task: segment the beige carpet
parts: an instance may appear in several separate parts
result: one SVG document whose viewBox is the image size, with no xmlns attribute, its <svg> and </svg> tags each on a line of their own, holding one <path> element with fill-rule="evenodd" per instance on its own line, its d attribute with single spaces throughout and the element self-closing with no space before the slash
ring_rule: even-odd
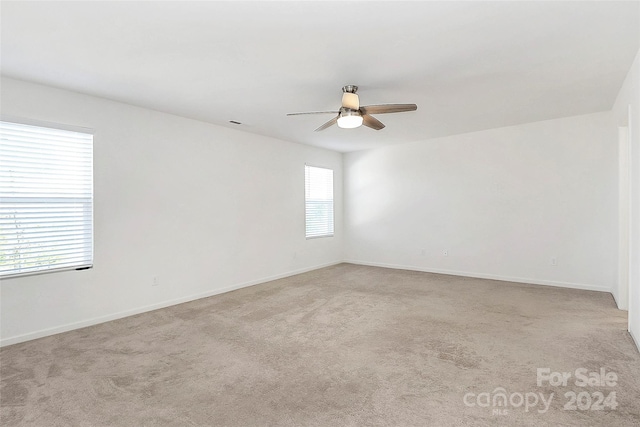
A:
<svg viewBox="0 0 640 427">
<path fill-rule="evenodd" d="M 185 304 L 4 348 L 0 353 L 2 366 L 1 413 L 3 426 L 341 426 L 557 425 L 640 426 L 640 356 L 626 330 L 626 313 L 616 309 L 610 294 L 343 264 Z M 577 387 L 575 373 L 576 369 L 614 371 L 618 378 L 615 386 Z M 536 368 L 573 373 L 566 386 L 536 385 Z M 566 393 L 581 393 L 580 409 L 565 411 Z M 591 406 L 614 391 L 618 408 Z M 493 406 L 493 397 L 505 388 L 507 406 Z M 534 394 L 546 398 L 555 393 L 546 413 L 542 401 L 532 406 Z M 522 399 L 529 399 L 528 407 L 517 405 Z"/>
</svg>

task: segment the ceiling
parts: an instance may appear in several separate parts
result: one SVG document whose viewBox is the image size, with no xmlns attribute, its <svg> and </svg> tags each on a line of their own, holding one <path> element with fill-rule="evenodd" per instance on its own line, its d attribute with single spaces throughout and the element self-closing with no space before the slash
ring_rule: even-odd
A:
<svg viewBox="0 0 640 427">
<path fill-rule="evenodd" d="M 1 35 L 2 75 L 86 93 L 262 135 L 345 152 L 610 109 L 639 47 L 640 2 L 396 2 L 1 2 Z M 358 84 L 361 104 L 417 103 L 418 111 L 376 116 L 388 126 L 384 130 L 331 128 L 318 133 L 313 130 L 332 116 L 285 116 L 288 112 L 336 110 L 340 104 L 342 85 Z"/>
</svg>

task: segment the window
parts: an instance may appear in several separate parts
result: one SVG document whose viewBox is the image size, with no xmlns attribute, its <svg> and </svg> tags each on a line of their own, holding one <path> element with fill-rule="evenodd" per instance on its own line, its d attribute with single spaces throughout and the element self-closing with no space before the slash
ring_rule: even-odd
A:
<svg viewBox="0 0 640 427">
<path fill-rule="evenodd" d="M 93 136 L 89 134 L 0 121 L 0 278 L 55 270 L 86 268 L 93 266 L 93 177 L 92 168 Z"/>
<path fill-rule="evenodd" d="M 333 186 L 333 170 L 329 169 L 305 165 L 305 206 L 306 228 L 306 237 L 309 238 L 333 236 L 334 230 Z"/>
</svg>

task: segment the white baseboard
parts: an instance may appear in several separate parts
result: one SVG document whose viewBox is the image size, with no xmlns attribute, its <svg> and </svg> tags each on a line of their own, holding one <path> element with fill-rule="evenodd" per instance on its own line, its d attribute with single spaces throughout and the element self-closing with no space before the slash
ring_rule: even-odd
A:
<svg viewBox="0 0 640 427">
<path fill-rule="evenodd" d="M 620 309 L 620 304 L 618 300 L 616 292 L 611 291 L 611 293 L 617 308 Z"/>
<path fill-rule="evenodd" d="M 628 311 L 628 306 L 623 306 L 619 300 L 615 292 L 611 292 L 617 307 L 620 310 L 629 312 Z"/>
<path fill-rule="evenodd" d="M 197 294 L 123 311 L 84 320 L 11 337 L 0 339 L 0 347 L 6 346 L 94 325 L 175 305 L 244 288 L 271 281 L 342 263 L 349 263 L 353 264 L 433 273 L 495 280 L 522 283 L 604 292 L 611 293 L 609 288 L 585 284 L 504 276 L 480 273 L 436 269 L 413 266 L 361 261 L 357 260 L 343 260 L 309 267 L 233 285 Z M 640 342 L 631 334 L 636 344 L 640 351 Z"/>
<path fill-rule="evenodd" d="M 179 304 L 224 293 L 251 286 L 299 274 L 342 263 L 342 261 L 333 262 L 314 266 L 287 272 L 225 287 L 208 291 L 203 293 L 187 296 L 158 303 L 106 315 L 66 324 L 29 333 L 0 339 L 0 347 L 6 346 L 45 337 L 110 321 Z"/>
<path fill-rule="evenodd" d="M 625 299 L 627 300 L 623 300 L 618 297 L 618 284 L 615 284 L 611 292 L 612 295 L 616 304 L 617 308 L 624 311 L 628 311 L 629 310 L 628 305 L 628 295 Z"/>
<path fill-rule="evenodd" d="M 413 266 L 382 263 L 361 261 L 357 260 L 346 260 L 343 262 L 353 264 L 369 266 L 425 272 L 450 275 L 486 279 L 520 283 L 541 285 L 595 291 L 611 293 L 611 289 L 603 286 L 566 282 L 514 277 L 480 273 L 460 271 L 437 269 Z"/>
<path fill-rule="evenodd" d="M 638 350 L 640 353 L 640 340 L 637 339 L 632 331 L 629 329 L 628 331 Z"/>
</svg>

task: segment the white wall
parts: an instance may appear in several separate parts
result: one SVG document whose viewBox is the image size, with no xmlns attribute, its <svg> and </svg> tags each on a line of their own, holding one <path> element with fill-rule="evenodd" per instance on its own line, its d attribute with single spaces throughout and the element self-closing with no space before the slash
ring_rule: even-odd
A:
<svg viewBox="0 0 640 427">
<path fill-rule="evenodd" d="M 2 115 L 94 128 L 95 244 L 95 266 L 92 270 L 63 272 L 3 280 L 1 286 L 1 337 L 4 345 L 111 319 L 338 262 L 342 259 L 342 158 L 339 153 L 272 139 L 94 97 L 10 79 L 2 78 Z M 306 240 L 304 228 L 304 162 L 335 169 L 336 201 L 336 237 Z M 159 276 L 160 286 L 152 287 L 152 276 Z"/>
<path fill-rule="evenodd" d="M 620 91 L 612 110 L 616 126 L 629 126 L 630 160 L 631 189 L 630 194 L 630 246 L 629 251 L 630 255 L 629 282 L 629 330 L 640 350 L 640 51 L 639 51 Z"/>
<path fill-rule="evenodd" d="M 489 278 L 599 290 L 610 292 L 617 279 L 617 133 L 610 112 L 604 112 L 484 131 L 348 154 L 344 156 L 345 195 L 346 258 L 352 262 Z M 551 258 L 556 258 L 557 265 L 552 265 Z"/>
</svg>

